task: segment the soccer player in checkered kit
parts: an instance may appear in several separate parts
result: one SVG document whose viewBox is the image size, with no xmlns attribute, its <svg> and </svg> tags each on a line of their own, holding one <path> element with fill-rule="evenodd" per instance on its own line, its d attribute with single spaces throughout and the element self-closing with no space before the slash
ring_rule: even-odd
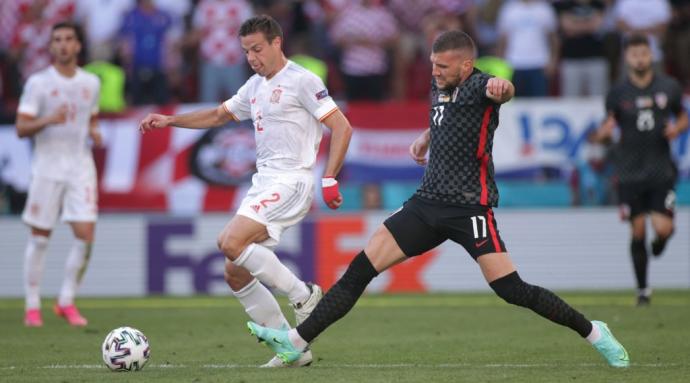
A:
<svg viewBox="0 0 690 383">
<path fill-rule="evenodd" d="M 218 236 L 218 246 L 226 257 L 225 279 L 253 321 L 275 329 L 291 328 L 275 298 L 266 286 L 286 294 L 295 311 L 297 323 L 302 323 L 324 294 L 318 285 L 301 281 L 279 260 L 273 251 L 284 230 L 302 220 L 312 205 L 314 182 L 312 172 L 322 134 L 322 123 L 331 130 L 330 150 L 321 186 L 323 199 L 330 208 L 337 209 L 343 201 L 335 178 L 341 169 L 351 136 L 352 127 L 329 95 L 322 81 L 315 75 L 286 58 L 282 51 L 282 32 L 278 23 L 268 16 L 256 16 L 244 22 L 239 31 L 240 40 L 249 64 L 256 73 L 239 89 L 237 94 L 216 108 L 172 116 L 149 114 L 140 124 L 140 131 L 169 126 L 198 129 L 220 126 L 229 122 L 251 119 L 254 125 L 257 153 L 257 172 L 252 179 L 252 185 L 237 212 Z M 297 359 L 286 364 L 276 356 L 262 367 L 308 366 L 312 360 L 312 352 L 308 350 Z"/>
<path fill-rule="evenodd" d="M 72 326 L 85 326 L 88 322 L 80 313 L 74 304 L 75 295 L 84 273 L 90 257 L 97 217 L 97 188 L 96 171 L 89 140 L 100 146 L 102 141 L 97 122 L 100 82 L 96 76 L 84 71 L 77 66 L 77 56 L 81 49 L 80 37 L 75 25 L 66 22 L 53 25 L 49 46 L 53 61 L 53 65 L 30 76 L 25 85 L 18 107 L 16 129 L 19 137 L 32 137 L 34 145 L 31 182 L 22 219 L 32 230 L 25 252 L 24 274 L 25 278 L 25 326 L 40 327 L 43 323 L 40 307 L 40 285 L 49 238 L 59 215 L 71 226 L 75 239 L 66 261 L 63 283 L 54 310 L 57 315 L 65 318 Z"/>
<path fill-rule="evenodd" d="M 410 145 L 410 155 L 419 165 L 427 165 L 422 181 L 416 193 L 380 226 L 366 246 L 353 260 L 345 273 L 326 294 L 308 318 L 294 329 L 288 331 L 271 329 L 249 322 L 250 331 L 270 347 L 287 363 L 298 358 L 313 340 L 329 326 L 349 312 L 372 279 L 385 270 L 411 257 L 419 256 L 450 239 L 463 247 L 478 264 L 487 282 L 497 295 L 509 303 L 527 308 L 556 323 L 568 327 L 590 342 L 613 367 L 629 366 L 628 354 L 603 322 L 590 321 L 549 290 L 527 283 L 521 279 L 508 254 L 499 232 L 492 208 L 498 204 L 498 193 L 494 180 L 492 157 L 493 134 L 497 126 L 500 105 L 511 99 L 514 94 L 514 85 L 506 80 L 489 76 L 473 67 L 476 48 L 470 37 L 462 31 L 449 31 L 440 35 L 433 43 L 431 57 L 433 82 L 431 94 L 430 127 Z"/>
<path fill-rule="evenodd" d="M 603 124 L 590 138 L 595 141 L 610 141 L 618 125 L 620 138 L 614 147 L 614 161 L 617 179 L 621 218 L 630 222 L 631 230 L 630 251 L 638 287 L 637 304 L 641 306 L 650 304 L 651 292 L 647 282 L 648 256 L 646 241 L 646 216 L 650 216 L 655 237 L 651 244 L 651 252 L 656 257 L 661 255 L 674 230 L 675 190 L 677 170 L 670 152 L 670 142 L 688 129 L 688 116 L 682 104 L 682 90 L 677 81 L 654 71 L 652 63 L 652 52 L 648 38 L 643 35 L 633 35 L 626 39 L 624 52 L 628 71 L 626 78 L 610 90 L 606 99 L 607 117 Z"/>
</svg>

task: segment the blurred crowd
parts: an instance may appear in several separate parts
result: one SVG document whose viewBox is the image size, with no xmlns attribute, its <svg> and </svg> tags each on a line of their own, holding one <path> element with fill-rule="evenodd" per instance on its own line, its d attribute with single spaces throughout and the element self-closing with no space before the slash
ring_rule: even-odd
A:
<svg viewBox="0 0 690 383">
<path fill-rule="evenodd" d="M 285 33 L 284 50 L 289 57 L 322 77 L 335 97 L 349 101 L 425 99 L 429 88 L 429 44 L 440 32 L 450 29 L 463 29 L 478 43 L 478 65 L 482 70 L 513 79 L 520 97 L 602 95 L 622 73 L 621 42 L 625 35 L 634 32 L 646 33 L 652 42 L 657 69 L 675 76 L 690 91 L 690 0 L 285 0 L 1 0 L 0 7 L 0 118 L 11 123 L 23 82 L 31 74 L 49 65 L 50 59 L 47 49 L 51 26 L 58 21 L 73 20 L 82 27 L 84 41 L 81 64 L 101 77 L 103 84 L 101 107 L 104 112 L 119 112 L 129 105 L 205 102 L 217 102 L 232 95 L 251 74 L 237 36 L 240 24 L 251 15 L 263 13 L 271 15 L 281 23 Z"/>
</svg>

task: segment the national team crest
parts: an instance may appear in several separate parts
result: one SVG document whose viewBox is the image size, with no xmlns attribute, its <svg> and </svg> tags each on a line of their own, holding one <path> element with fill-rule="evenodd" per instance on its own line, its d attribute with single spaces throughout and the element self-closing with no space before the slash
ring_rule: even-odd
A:
<svg viewBox="0 0 690 383">
<path fill-rule="evenodd" d="M 270 100 L 271 103 L 277 104 L 279 103 L 282 92 L 282 90 L 281 88 L 278 88 L 274 89 L 271 95 Z"/>
<path fill-rule="evenodd" d="M 668 98 L 666 94 L 662 92 L 660 92 L 655 95 L 655 101 L 657 105 L 660 109 L 665 109 L 667 105 L 668 101 Z"/>
</svg>

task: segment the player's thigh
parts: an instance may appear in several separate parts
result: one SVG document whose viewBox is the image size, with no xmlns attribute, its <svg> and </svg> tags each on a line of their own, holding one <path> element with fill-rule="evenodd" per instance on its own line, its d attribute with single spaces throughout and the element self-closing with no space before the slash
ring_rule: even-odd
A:
<svg viewBox="0 0 690 383">
<path fill-rule="evenodd" d="M 72 229 L 74 236 L 79 239 L 86 242 L 93 242 L 94 238 L 95 228 L 96 224 L 95 222 L 81 221 L 74 221 L 69 223 Z"/>
<path fill-rule="evenodd" d="M 477 260 L 485 280 L 490 283 L 517 270 L 516 269 L 507 252 L 502 252 L 498 253 L 492 253 L 484 254 L 478 257 Z"/>
<path fill-rule="evenodd" d="M 66 222 L 95 222 L 97 219 L 97 184 L 95 170 L 85 169 L 84 172 L 66 182 L 66 187 L 63 202 L 62 220 Z"/>
<path fill-rule="evenodd" d="M 424 211 L 425 207 L 421 202 L 413 197 L 404 203 L 402 208 L 394 213 L 384 221 L 382 229 L 380 228 L 372 239 L 375 240 L 371 245 L 372 252 L 379 248 L 390 250 L 388 245 L 391 245 L 388 235 L 393 239 L 397 248 L 407 257 L 411 257 L 420 255 L 436 247 L 448 239 L 434 227 L 434 223 L 428 218 L 429 212 L 432 216 L 434 212 Z M 379 246 L 378 243 L 384 244 Z"/>
<path fill-rule="evenodd" d="M 63 197 L 65 193 L 65 186 L 64 182 L 54 180 L 42 177 L 33 177 L 31 181 L 23 213 L 22 218 L 25 223 L 33 228 L 40 229 L 46 231 L 52 230 L 59 216 L 62 206 Z"/>
<path fill-rule="evenodd" d="M 492 209 L 484 207 L 449 207 L 441 223 L 442 230 L 450 239 L 459 244 L 476 260 L 481 256 L 485 254 L 498 253 L 505 253 L 506 249 L 505 245 L 501 237 L 495 217 Z"/>
<path fill-rule="evenodd" d="M 675 212 L 676 196 L 673 183 L 663 183 L 652 186 L 649 192 L 649 199 L 650 211 L 672 218 L 673 218 Z"/>
<path fill-rule="evenodd" d="M 277 245 L 284 231 L 288 228 L 300 222 L 306 215 L 311 207 L 313 196 L 313 178 L 309 176 L 304 177 L 297 176 L 293 177 L 261 177 L 253 179 L 253 185 L 240 205 L 237 214 L 251 219 L 262 224 L 266 229 L 268 237 L 261 245 L 272 248 Z"/>
<path fill-rule="evenodd" d="M 646 191 L 644 185 L 640 183 L 622 183 L 618 185 L 619 212 L 621 220 L 628 220 L 632 222 L 634 218 L 647 213 L 649 209 L 649 205 Z"/>
<path fill-rule="evenodd" d="M 218 238 L 218 248 L 231 260 L 237 259 L 247 246 L 253 243 L 260 243 L 268 239 L 268 233 L 264 224 L 243 215 L 237 214 L 230 220 L 222 230 Z"/>
</svg>

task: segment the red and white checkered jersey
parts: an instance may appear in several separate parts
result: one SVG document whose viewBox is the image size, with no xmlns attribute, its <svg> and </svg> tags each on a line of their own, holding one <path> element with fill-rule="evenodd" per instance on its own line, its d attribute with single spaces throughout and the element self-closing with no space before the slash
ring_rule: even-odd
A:
<svg viewBox="0 0 690 383">
<path fill-rule="evenodd" d="M 397 23 L 392 13 L 384 6 L 366 7 L 354 3 L 343 10 L 334 23 L 330 32 L 334 41 L 366 40 L 368 43 L 345 44 L 342 53 L 342 60 L 341 67 L 344 73 L 355 76 L 378 75 L 386 73 L 388 69 L 387 55 L 385 43 L 396 36 L 398 32 Z"/>
<path fill-rule="evenodd" d="M 233 65 L 244 59 L 244 54 L 240 44 L 238 33 L 242 22 L 251 17 L 253 12 L 249 3 L 244 0 L 202 0 L 198 5 L 193 17 L 193 28 L 202 31 L 201 54 L 204 61 L 219 65 Z"/>
<path fill-rule="evenodd" d="M 34 136 L 34 157 L 32 167 L 32 173 L 37 176 L 61 180 L 67 180 L 73 172 L 81 168 L 85 160 L 90 160 L 92 156 L 88 143 L 89 122 L 92 115 L 98 113 L 98 105 L 100 86 L 98 77 L 79 68 L 71 79 L 62 75 L 52 66 L 30 76 L 24 88 L 18 107 L 18 113 L 24 114 L 40 118 L 55 114 L 62 105 L 68 105 L 67 121 L 62 124 L 49 125 Z"/>
<path fill-rule="evenodd" d="M 321 121 L 337 110 L 337 106 L 329 95 L 320 77 L 289 60 L 286 65 L 270 79 L 255 74 L 241 87 L 236 95 L 223 103 L 225 109 L 240 120 L 252 119 L 254 126 L 257 154 L 257 170 L 309 170 L 313 167 L 322 135 Z"/>
</svg>

